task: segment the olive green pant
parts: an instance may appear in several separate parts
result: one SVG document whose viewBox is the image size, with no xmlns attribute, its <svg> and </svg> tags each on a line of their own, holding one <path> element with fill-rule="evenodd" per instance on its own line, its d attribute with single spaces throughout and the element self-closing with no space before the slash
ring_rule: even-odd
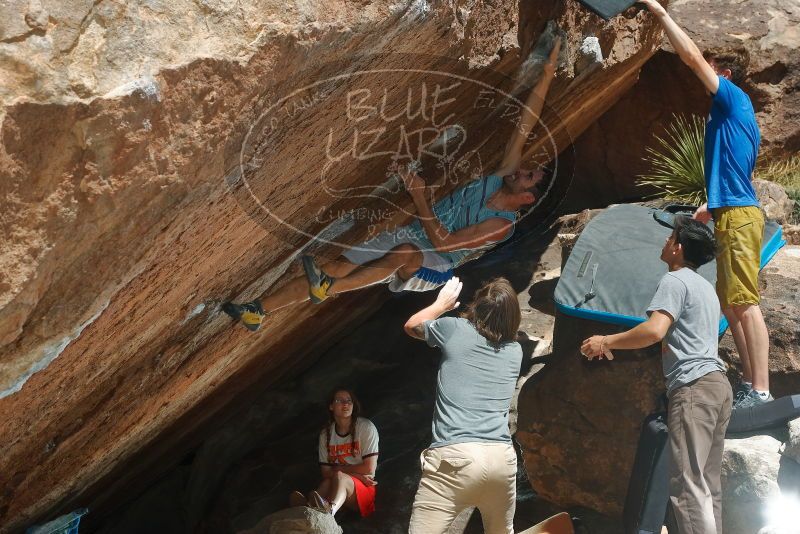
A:
<svg viewBox="0 0 800 534">
<path fill-rule="evenodd" d="M 723 372 L 715 371 L 670 392 L 668 421 L 670 456 L 670 499 L 680 534 L 722 534 L 721 507 L 721 469 L 725 434 L 730 418 L 732 402 L 732 391 L 729 383 Z"/>
</svg>

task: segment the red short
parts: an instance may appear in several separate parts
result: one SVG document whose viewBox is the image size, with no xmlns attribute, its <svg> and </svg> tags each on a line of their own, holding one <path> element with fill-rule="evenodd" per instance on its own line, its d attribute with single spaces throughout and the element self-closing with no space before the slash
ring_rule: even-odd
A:
<svg viewBox="0 0 800 534">
<path fill-rule="evenodd" d="M 376 486 L 367 486 L 358 478 L 351 475 L 350 476 L 354 484 L 356 497 L 361 517 L 366 517 L 372 514 L 375 510 L 375 504 Z"/>
</svg>

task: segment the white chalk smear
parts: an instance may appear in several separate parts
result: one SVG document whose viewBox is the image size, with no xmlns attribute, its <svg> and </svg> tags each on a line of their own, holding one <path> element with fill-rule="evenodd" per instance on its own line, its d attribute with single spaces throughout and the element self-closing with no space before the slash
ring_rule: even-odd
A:
<svg viewBox="0 0 800 534">
<path fill-rule="evenodd" d="M 105 94 L 102 98 L 116 98 L 129 95 L 137 91 L 141 91 L 146 98 L 152 98 L 156 100 L 160 100 L 159 86 L 155 79 L 150 75 L 146 75 L 116 87 Z"/>
<path fill-rule="evenodd" d="M 205 307 L 205 303 L 201 303 L 197 305 L 190 311 L 182 322 L 182 325 L 186 323 L 194 317 L 198 315 L 204 311 Z"/>
<path fill-rule="evenodd" d="M 39 353 L 34 362 L 11 386 L 4 390 L 0 391 L 0 398 L 2 398 L 20 391 L 25 382 L 35 373 L 45 368 L 60 355 L 71 342 L 80 336 L 83 330 L 95 321 L 108 306 L 110 302 L 106 301 L 96 313 L 88 320 L 76 328 L 72 333 L 65 336 L 58 341 L 50 343 L 38 348 Z"/>
</svg>

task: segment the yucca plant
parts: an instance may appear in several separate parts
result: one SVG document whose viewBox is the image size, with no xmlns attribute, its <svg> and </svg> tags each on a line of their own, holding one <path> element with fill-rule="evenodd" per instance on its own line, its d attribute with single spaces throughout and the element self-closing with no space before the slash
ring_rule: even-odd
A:
<svg viewBox="0 0 800 534">
<path fill-rule="evenodd" d="M 651 165 L 651 171 L 647 174 L 637 177 L 637 185 L 657 189 L 651 198 L 662 197 L 675 202 L 697 205 L 703 204 L 706 200 L 704 172 L 704 144 L 705 122 L 701 117 L 691 116 L 673 115 L 673 120 L 663 136 L 655 136 L 656 146 L 647 148 L 647 156 L 643 159 Z"/>
</svg>

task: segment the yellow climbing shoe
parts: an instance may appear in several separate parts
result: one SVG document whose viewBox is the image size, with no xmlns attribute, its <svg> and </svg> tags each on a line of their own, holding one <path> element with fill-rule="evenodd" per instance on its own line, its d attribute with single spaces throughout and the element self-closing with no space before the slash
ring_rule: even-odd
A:
<svg viewBox="0 0 800 534">
<path fill-rule="evenodd" d="M 335 281 L 335 279 L 325 274 L 316 264 L 312 256 L 304 255 L 302 261 L 309 286 L 309 296 L 312 303 L 318 304 L 328 298 L 328 291 Z"/>
<path fill-rule="evenodd" d="M 241 304 L 236 304 L 232 302 L 225 303 L 222 307 L 223 311 L 235 320 L 240 321 L 249 330 L 254 331 L 258 330 L 262 323 L 265 316 L 264 311 L 259 300 L 255 300 Z"/>
</svg>

